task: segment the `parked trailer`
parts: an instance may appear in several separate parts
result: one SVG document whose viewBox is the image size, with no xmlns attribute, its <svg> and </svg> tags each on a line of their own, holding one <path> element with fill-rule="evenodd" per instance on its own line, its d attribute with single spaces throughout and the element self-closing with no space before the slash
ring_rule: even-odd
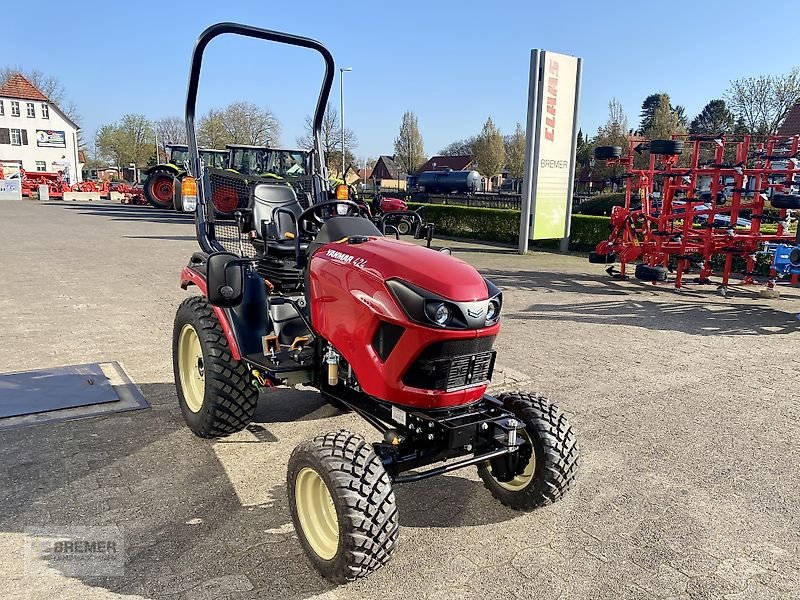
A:
<svg viewBox="0 0 800 600">
<path fill-rule="evenodd" d="M 421 191 L 434 194 L 467 193 L 474 193 L 480 190 L 481 182 L 481 175 L 476 171 L 456 171 L 449 169 L 440 171 L 424 171 L 417 176 L 417 188 Z"/>
</svg>

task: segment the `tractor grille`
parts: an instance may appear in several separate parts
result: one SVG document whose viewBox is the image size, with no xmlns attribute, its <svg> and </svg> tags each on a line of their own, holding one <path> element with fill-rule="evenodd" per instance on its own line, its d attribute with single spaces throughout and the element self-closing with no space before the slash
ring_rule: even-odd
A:
<svg viewBox="0 0 800 600">
<path fill-rule="evenodd" d="M 496 352 L 491 349 L 494 336 L 481 338 L 438 343 L 428 346 L 403 376 L 404 385 L 425 389 L 450 391 L 482 384 L 491 379 Z"/>
</svg>

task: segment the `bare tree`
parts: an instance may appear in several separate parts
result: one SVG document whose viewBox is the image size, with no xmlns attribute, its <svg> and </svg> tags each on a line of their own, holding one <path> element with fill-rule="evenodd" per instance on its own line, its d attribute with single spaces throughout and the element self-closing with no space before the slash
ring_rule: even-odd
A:
<svg viewBox="0 0 800 600">
<path fill-rule="evenodd" d="M 410 174 L 415 173 L 418 167 L 422 165 L 426 159 L 423 141 L 420 133 L 416 116 L 410 111 L 405 111 L 403 117 L 398 137 L 394 140 L 395 159 L 404 172 Z"/>
<path fill-rule="evenodd" d="M 235 102 L 220 110 L 211 108 L 199 121 L 197 130 L 198 144 L 203 147 L 218 148 L 224 148 L 226 144 L 244 144 L 260 146 L 276 147 L 279 143 L 280 125 L 277 119 L 272 112 L 249 102 L 240 101 Z"/>
<path fill-rule="evenodd" d="M 800 101 L 800 68 L 795 67 L 789 73 L 782 75 L 762 75 L 732 80 L 729 88 L 725 94 L 725 98 L 732 112 L 743 121 L 750 133 L 757 134 L 770 134 L 777 131 L 791 108 Z"/>
<path fill-rule="evenodd" d="M 477 139 L 477 136 L 470 136 L 470 137 L 452 142 L 447 146 L 440 150 L 439 154 L 445 156 L 472 156 L 475 154 L 474 149 L 475 143 Z"/>
<path fill-rule="evenodd" d="M 621 146 L 624 153 L 628 148 L 628 120 L 620 103 L 615 97 L 609 103 L 609 116 L 607 121 L 599 127 L 595 141 L 595 146 Z"/>
<path fill-rule="evenodd" d="M 156 121 L 155 125 L 158 136 L 160 149 L 167 155 L 166 144 L 187 144 L 187 139 L 186 126 L 183 118 L 176 116 L 168 116 Z"/>
<path fill-rule="evenodd" d="M 251 102 L 239 101 L 231 104 L 222 111 L 222 122 L 233 143 L 248 144 L 262 146 L 275 146 L 279 145 L 280 127 L 277 118 L 267 109 L 263 109 Z"/>
<path fill-rule="evenodd" d="M 341 145 L 342 141 L 340 120 L 336 108 L 329 103 L 323 115 L 320 135 L 321 143 L 328 169 L 333 173 L 338 173 L 341 169 Z M 309 150 L 313 149 L 313 116 L 307 116 L 305 122 L 305 133 L 296 139 L 297 145 L 301 148 Z M 349 129 L 345 128 L 345 159 L 347 164 L 352 164 L 355 160 L 353 152 L 357 146 L 357 136 Z"/>
</svg>

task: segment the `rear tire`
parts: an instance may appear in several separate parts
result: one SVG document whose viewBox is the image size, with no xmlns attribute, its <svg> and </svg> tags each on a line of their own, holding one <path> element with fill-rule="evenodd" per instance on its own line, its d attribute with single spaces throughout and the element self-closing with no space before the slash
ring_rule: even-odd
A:
<svg viewBox="0 0 800 600">
<path fill-rule="evenodd" d="M 479 465 L 478 472 L 486 488 L 503 504 L 518 511 L 528 511 L 557 502 L 572 485 L 577 475 L 579 463 L 579 450 L 575 434 L 565 415 L 545 398 L 536 394 L 520 392 L 510 392 L 498 396 L 504 407 L 525 424 L 525 434 L 528 444 L 517 452 L 527 452 L 528 459 L 518 474 L 512 480 L 503 482 L 496 479 L 492 473 L 491 461 Z"/>
<path fill-rule="evenodd" d="M 398 516 L 395 498 L 390 478 L 372 447 L 360 436 L 344 430 L 325 434 L 300 444 L 293 452 L 288 462 L 287 488 L 293 523 L 303 548 L 316 570 L 329 581 L 341 584 L 364 577 L 386 564 L 396 550 L 399 528 Z"/>
<path fill-rule="evenodd" d="M 603 254 L 596 252 L 589 252 L 588 259 L 589 263 L 596 264 L 614 264 L 617 260 L 616 254 L 612 253 L 607 254 Z"/>
<path fill-rule="evenodd" d="M 654 282 L 667 281 L 667 269 L 660 265 L 653 267 L 643 264 L 637 264 L 635 270 L 635 278 L 643 281 Z"/>
<path fill-rule="evenodd" d="M 175 177 L 173 172 L 163 168 L 159 168 L 150 172 L 144 183 L 143 188 L 145 197 L 150 204 L 157 208 L 168 210 L 173 207 L 173 192 L 175 184 Z"/>
<path fill-rule="evenodd" d="M 194 434 L 202 438 L 210 438 L 226 436 L 244 429 L 252 420 L 256 407 L 258 391 L 250 385 L 249 370 L 242 362 L 233 359 L 227 340 L 216 316 L 205 298 L 200 296 L 193 296 L 185 300 L 179 307 L 175 318 L 173 334 L 173 362 L 174 374 L 181 411 L 185 421 Z"/>
</svg>

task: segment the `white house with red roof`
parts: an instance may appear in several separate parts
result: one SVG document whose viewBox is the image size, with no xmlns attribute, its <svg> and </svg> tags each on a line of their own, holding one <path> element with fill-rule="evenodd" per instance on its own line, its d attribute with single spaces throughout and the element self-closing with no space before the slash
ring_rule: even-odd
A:
<svg viewBox="0 0 800 600">
<path fill-rule="evenodd" d="M 44 94 L 20 73 L 11 76 L 0 88 L 0 164 L 6 177 L 18 171 L 20 167 L 27 171 L 62 172 L 71 183 L 81 181 L 81 165 L 78 148 L 78 125 Z"/>
</svg>

